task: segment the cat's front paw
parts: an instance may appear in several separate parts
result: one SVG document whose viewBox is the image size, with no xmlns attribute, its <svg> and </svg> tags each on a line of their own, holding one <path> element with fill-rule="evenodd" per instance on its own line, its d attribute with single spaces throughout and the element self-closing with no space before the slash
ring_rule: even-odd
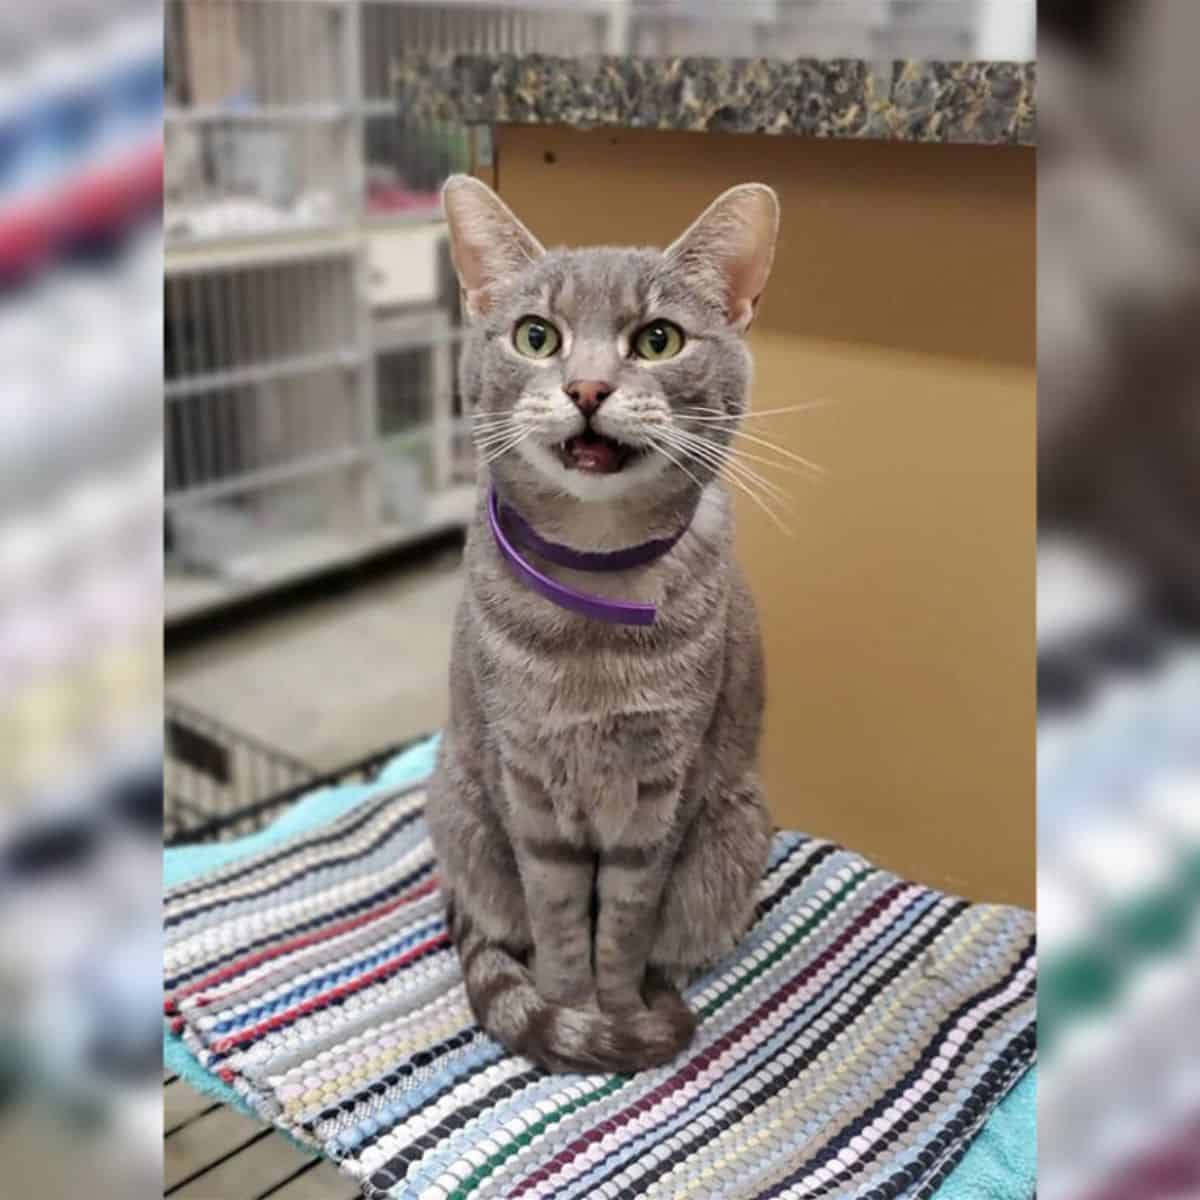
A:
<svg viewBox="0 0 1200 1200">
<path fill-rule="evenodd" d="M 597 1012 L 601 1010 L 595 991 L 561 992 L 542 997 L 553 1005 L 577 1010 Z"/>
<path fill-rule="evenodd" d="M 537 978 L 535 972 L 535 987 L 540 997 L 548 1003 L 558 1006 L 596 1011 L 599 1007 L 595 987 L 589 982 L 579 982 L 567 983 L 561 980 L 545 980 Z"/>
<path fill-rule="evenodd" d="M 631 988 L 623 987 L 621 988 L 599 988 L 596 993 L 599 1010 L 611 1016 L 629 1015 L 645 1011 L 647 1006 L 640 992 Z"/>
</svg>

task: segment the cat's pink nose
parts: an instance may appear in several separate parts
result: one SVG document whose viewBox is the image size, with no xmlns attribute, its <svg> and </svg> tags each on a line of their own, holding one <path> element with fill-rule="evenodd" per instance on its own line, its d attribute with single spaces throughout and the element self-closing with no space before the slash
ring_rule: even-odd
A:
<svg viewBox="0 0 1200 1200">
<path fill-rule="evenodd" d="M 613 387 L 609 382 L 589 380 L 576 380 L 566 384 L 564 390 L 585 416 L 591 416 L 612 393 Z"/>
</svg>

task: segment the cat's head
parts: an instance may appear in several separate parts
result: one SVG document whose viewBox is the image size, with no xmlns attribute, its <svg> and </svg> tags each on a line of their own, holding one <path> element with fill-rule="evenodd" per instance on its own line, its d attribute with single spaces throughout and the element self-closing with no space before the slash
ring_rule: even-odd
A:
<svg viewBox="0 0 1200 1200">
<path fill-rule="evenodd" d="M 496 476 L 515 485 L 531 480 L 584 501 L 605 501 L 653 489 L 656 495 L 697 489 L 716 473 L 737 417 L 746 407 L 752 366 L 743 338 L 770 270 L 780 211 L 774 191 L 761 184 L 745 184 L 725 192 L 666 250 L 608 247 L 546 250 L 491 189 L 468 176 L 454 176 L 445 185 L 444 198 L 454 260 L 469 320 L 462 366 L 462 383 L 479 454 Z"/>
</svg>

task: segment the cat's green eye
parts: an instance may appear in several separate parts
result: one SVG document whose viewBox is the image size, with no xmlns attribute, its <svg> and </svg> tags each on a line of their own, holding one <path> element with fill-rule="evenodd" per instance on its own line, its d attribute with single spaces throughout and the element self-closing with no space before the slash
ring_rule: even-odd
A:
<svg viewBox="0 0 1200 1200">
<path fill-rule="evenodd" d="M 643 327 L 635 336 L 632 343 L 634 354 L 638 357 L 652 361 L 660 361 L 672 358 L 679 354 L 684 344 L 684 335 L 681 329 L 670 321 L 658 320 Z"/>
<path fill-rule="evenodd" d="M 561 344 L 561 338 L 557 329 L 550 322 L 534 316 L 527 316 L 520 319 L 516 324 L 513 335 L 514 347 L 524 356 L 535 359 L 545 359 L 555 355 Z"/>
</svg>

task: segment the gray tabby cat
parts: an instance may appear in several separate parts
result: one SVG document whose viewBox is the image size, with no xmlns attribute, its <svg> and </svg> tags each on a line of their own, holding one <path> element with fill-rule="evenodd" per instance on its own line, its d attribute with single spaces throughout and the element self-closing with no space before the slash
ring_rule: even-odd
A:
<svg viewBox="0 0 1200 1200">
<path fill-rule="evenodd" d="M 443 197 L 469 325 L 460 367 L 463 396 L 480 429 L 480 496 L 465 552 L 466 591 L 457 612 L 451 668 L 451 712 L 429 797 L 428 817 L 472 1011 L 488 1034 L 549 1070 L 632 1071 L 667 1062 L 689 1044 L 696 1020 L 677 990 L 702 967 L 730 951 L 749 922 L 772 831 L 757 771 L 764 682 L 755 606 L 734 556 L 731 502 L 718 473 L 737 418 L 747 407 L 752 362 L 742 339 L 770 270 L 778 222 L 778 202 L 769 187 L 751 183 L 723 193 L 669 249 L 599 248 L 546 251 L 490 188 L 462 175 L 448 181 Z M 570 611 L 531 589 L 501 553 L 488 521 L 490 487 L 542 539 L 582 551 L 613 551 L 685 532 L 669 551 L 648 564 L 600 575 L 562 567 L 532 551 L 526 560 L 560 583 L 604 597 L 658 605 L 653 626 L 618 624 Z"/>
</svg>

